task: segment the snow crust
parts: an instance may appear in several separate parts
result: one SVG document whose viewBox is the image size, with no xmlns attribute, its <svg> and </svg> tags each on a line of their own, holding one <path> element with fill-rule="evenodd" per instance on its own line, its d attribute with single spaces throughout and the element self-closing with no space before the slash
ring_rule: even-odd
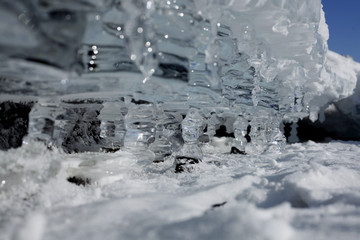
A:
<svg viewBox="0 0 360 240">
<path fill-rule="evenodd" d="M 358 239 L 360 232 L 360 182 L 359 142 L 333 142 L 326 144 L 308 143 L 287 145 L 283 153 L 266 153 L 261 155 L 245 156 L 224 154 L 226 141 L 219 138 L 217 146 L 205 146 L 213 152 L 204 156 L 204 161 L 196 166 L 191 173 L 174 174 L 173 158 L 161 163 L 153 163 L 145 158 L 139 159 L 127 152 L 107 153 L 82 153 L 69 155 L 58 151 L 49 151 L 41 143 L 30 143 L 18 149 L 0 153 L 1 162 L 0 169 L 0 239 L 134 239 L 308 239 Z M 91 184 L 84 186 L 78 186 L 67 181 L 67 178 L 75 175 L 91 179 Z"/>
</svg>

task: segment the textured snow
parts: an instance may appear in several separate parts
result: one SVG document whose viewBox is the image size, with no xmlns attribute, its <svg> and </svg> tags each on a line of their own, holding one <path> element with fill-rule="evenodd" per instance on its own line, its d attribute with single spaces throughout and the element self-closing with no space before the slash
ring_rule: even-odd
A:
<svg viewBox="0 0 360 240">
<path fill-rule="evenodd" d="M 194 167 L 193 172 L 174 173 L 174 160 L 172 156 L 163 163 L 153 163 L 143 155 L 141 159 L 128 152 L 66 154 L 56 149 L 50 150 L 40 143 L 29 142 L 20 148 L 0 152 L 0 240 L 109 239 L 267 239 L 271 240 L 296 239 L 359 239 L 360 231 L 360 142 L 334 142 L 322 144 L 312 142 L 287 145 L 282 153 L 265 153 L 261 155 L 229 155 L 230 145 L 223 139 L 217 139 L 217 146 L 203 146 L 205 154 L 202 162 Z M 360 64 L 330 51 L 326 55 L 324 69 L 321 60 L 316 58 L 316 48 L 327 49 L 326 42 L 329 33 L 322 12 L 317 10 L 319 0 L 308 0 L 286 12 L 286 0 L 247 0 L 234 2 L 233 8 L 244 9 L 244 18 L 248 16 L 259 38 L 263 38 L 279 61 L 278 67 L 297 61 L 303 63 L 320 61 L 318 68 L 323 70 L 320 77 L 313 73 L 315 81 L 306 82 L 317 93 L 313 104 L 319 107 L 329 102 L 354 95 L 351 107 L 360 103 L 359 91 L 360 85 L 359 80 Z M 44 73 L 50 69 L 34 69 L 26 64 L 20 69 L 26 72 L 32 82 L 40 81 L 43 77 L 33 73 L 39 72 Z M 59 89 L 66 76 L 60 71 L 55 71 L 48 76 L 57 76 L 54 89 Z M 99 83 L 100 89 L 98 94 L 110 99 L 112 94 L 105 82 Z M 160 80 L 153 80 L 147 84 L 158 85 L 157 91 L 169 91 L 179 86 L 174 83 L 166 90 Z M 87 180 L 90 184 L 81 187 L 66 180 L 75 176 Z M 124 74 L 121 78 L 128 79 L 127 84 L 134 87 L 142 78 L 134 81 L 134 74 Z M 18 62 L 8 61 L 2 69 L 11 69 L 12 63 L 18 69 Z M 37 45 L 31 34 L 26 45 Z M 77 93 L 66 98 L 88 96 L 88 93 Z M 0 40 L 8 45 L 13 36 L 9 36 Z M 86 79 L 86 85 L 99 79 L 95 77 Z M 0 24 L 0 32 L 7 32 L 7 26 Z M 1 95 L 0 99 L 13 100 L 10 95 Z M 317 35 L 313 35 L 313 27 L 319 23 Z M 18 101 L 29 101 L 30 97 L 18 97 Z M 312 70 L 313 64 L 304 65 L 299 64 Z M 38 89 L 40 95 L 48 90 Z M 300 10 L 299 16 L 292 14 Z"/>
<path fill-rule="evenodd" d="M 350 57 L 341 56 L 341 55 L 337 53 L 332 51 L 328 51 L 327 56 L 327 62 L 326 67 L 331 76 L 332 80 L 331 88 L 335 90 L 330 91 L 338 94 L 335 94 L 336 98 L 342 98 L 347 97 L 351 95 L 356 92 L 358 95 L 360 92 L 356 88 L 357 82 L 359 82 L 360 77 L 360 63 L 356 62 Z M 331 86 L 328 82 L 325 86 Z"/>
<path fill-rule="evenodd" d="M 1 182 L 0 195 L 0 239 L 198 239 L 358 239 L 360 232 L 360 165 L 359 160 L 360 142 L 332 142 L 327 144 L 309 143 L 287 145 L 283 153 L 266 153 L 261 155 L 245 156 L 224 154 L 224 142 L 216 147 L 205 146 L 214 153 L 204 156 L 204 161 L 195 167 L 192 173 L 174 174 L 173 158 L 161 163 L 152 163 L 145 158 L 140 160 L 129 153 L 120 151 L 115 153 L 82 153 L 69 155 L 56 151 L 51 151 L 37 143 L 30 143 L 18 149 L 0 153 L 1 162 L 0 173 Z M 91 185 L 80 186 L 70 183 L 65 179 L 75 175 L 91 179 Z"/>
</svg>

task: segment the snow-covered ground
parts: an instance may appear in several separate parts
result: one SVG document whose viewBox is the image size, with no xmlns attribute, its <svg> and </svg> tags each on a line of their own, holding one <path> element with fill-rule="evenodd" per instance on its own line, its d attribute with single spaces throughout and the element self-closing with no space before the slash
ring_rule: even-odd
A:
<svg viewBox="0 0 360 240">
<path fill-rule="evenodd" d="M 351 239 L 360 240 L 360 142 L 333 142 L 324 144 L 311 142 L 288 144 L 281 153 L 268 152 L 260 155 L 229 155 L 230 145 L 203 146 L 205 155 L 203 162 L 194 166 L 191 172 L 175 173 L 174 159 L 170 157 L 161 163 L 153 163 L 145 156 L 139 157 L 125 151 L 113 153 L 88 153 L 66 154 L 56 149 L 50 150 L 40 143 L 30 142 L 19 148 L 0 152 L 0 240 L 53 240 L 74 239 L 78 240 L 175 239 L 250 239 L 283 240 L 322 239 L 326 240 Z M 303 68 L 311 75 L 305 84 L 318 96 L 312 100 L 317 107 L 342 99 L 333 106 L 336 110 L 359 121 L 360 117 L 360 83 L 359 79 L 360 65 L 352 60 L 329 51 L 323 64 L 322 52 L 327 49 L 326 42 L 328 34 L 324 16 L 320 14 L 320 1 L 307 0 L 287 10 L 286 1 L 251 1 L 238 1 L 238 9 L 244 9 L 243 14 L 253 21 L 252 25 L 259 38 L 266 40 L 275 57 L 279 59 L 279 64 L 287 63 L 290 71 L 293 65 Z M 48 94 L 49 89 L 60 89 L 67 81 L 63 72 L 49 72 L 49 77 L 43 74 L 49 71 L 48 67 L 42 69 L 26 64 L 20 69 L 21 63 L 9 61 L 2 65 L 2 72 L 27 74 L 25 80 L 37 83 L 30 90 L 40 96 Z M 87 79 L 76 79 L 79 89 L 74 90 L 75 94 L 65 96 L 88 96 L 87 86 L 91 80 L 98 82 L 99 92 L 94 93 L 112 99 L 111 91 L 120 87 L 95 77 Z M 175 84 L 159 84 L 153 80 L 154 87 L 173 95 L 172 88 L 178 88 Z M 0 94 L 0 100 L 33 101 L 30 97 Z M 123 88 L 129 90 L 136 81 L 123 73 L 115 82 L 127 79 L 131 86 Z M 2 40 L 3 44 L 11 44 L 18 35 L 14 35 Z M 235 30 L 240 21 L 232 21 Z M 6 33 L 9 26 L 5 24 L 2 30 Z M 251 45 L 248 52 L 258 49 Z M 43 79 L 55 79 L 44 84 Z M 236 37 L 241 41 L 240 29 Z M 19 81 L 19 87 L 23 87 L 23 82 Z M 28 32 L 30 37 L 36 32 Z M 18 91 L 16 84 L 11 86 Z"/>
<path fill-rule="evenodd" d="M 222 153 L 224 146 L 216 148 L 207 146 L 207 153 L 203 162 L 195 166 L 192 172 L 174 173 L 173 159 L 160 163 L 152 163 L 144 159 L 137 159 L 129 153 L 120 151 L 115 153 L 92 153 L 66 154 L 56 151 L 47 150 L 41 143 L 30 143 L 20 148 L 0 153 L 0 239 L 50 240 L 55 239 L 265 239 L 359 239 L 360 233 L 360 142 L 332 142 L 327 144 L 309 143 L 287 145 L 282 153 L 267 153 L 260 155 L 247 156 Z M 67 181 L 67 177 L 76 176 L 89 179 L 90 184 L 78 186 Z"/>
</svg>

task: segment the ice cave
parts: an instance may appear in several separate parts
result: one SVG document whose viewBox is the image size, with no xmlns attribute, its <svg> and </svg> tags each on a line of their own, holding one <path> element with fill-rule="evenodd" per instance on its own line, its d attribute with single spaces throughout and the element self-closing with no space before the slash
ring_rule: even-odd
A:
<svg viewBox="0 0 360 240">
<path fill-rule="evenodd" d="M 328 49 L 329 31 L 321 0 L 1 0 L 0 8 L 0 240 L 131 239 L 262 239 L 266 240 L 339 239 L 360 239 L 360 63 Z"/>
</svg>

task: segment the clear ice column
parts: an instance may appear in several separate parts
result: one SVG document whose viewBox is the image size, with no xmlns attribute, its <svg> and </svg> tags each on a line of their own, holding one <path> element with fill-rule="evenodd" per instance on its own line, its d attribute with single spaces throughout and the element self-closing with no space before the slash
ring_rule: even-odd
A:
<svg viewBox="0 0 360 240">
<path fill-rule="evenodd" d="M 40 98 L 29 113 L 29 128 L 27 137 L 22 141 L 26 144 L 29 140 L 41 141 L 49 145 L 52 141 L 54 131 L 55 123 L 56 116 L 60 114 L 61 110 L 59 105 L 56 100 L 44 98 Z"/>
<path fill-rule="evenodd" d="M 125 107 L 124 103 L 120 102 L 105 102 L 101 111 L 99 117 L 101 121 L 100 130 L 100 137 L 104 139 L 104 145 L 103 149 L 111 151 L 115 151 L 119 149 L 123 146 L 125 133 L 126 131 L 124 121 Z"/>
<path fill-rule="evenodd" d="M 247 133 L 248 121 L 244 118 L 240 116 L 239 116 L 234 123 L 233 126 L 234 131 L 235 139 L 231 148 L 231 153 L 234 154 L 241 154 L 245 155 L 245 149 L 247 144 L 247 140 L 245 137 Z"/>
<path fill-rule="evenodd" d="M 250 123 L 251 127 L 250 134 L 249 133 L 251 140 L 250 142 L 246 148 L 246 152 L 253 154 L 259 154 L 265 151 L 267 146 L 266 131 L 266 118 L 264 114 L 264 117 L 257 116 L 253 116 L 253 117 Z"/>
<path fill-rule="evenodd" d="M 177 173 L 185 171 L 190 171 L 191 167 L 188 165 L 196 164 L 202 161 L 203 155 L 202 151 L 198 145 L 198 140 L 204 129 L 204 120 L 198 110 L 191 108 L 188 112 L 185 118 L 182 122 L 182 135 L 184 142 L 182 149 L 177 153 L 175 160 L 176 167 L 175 170 Z"/>
<path fill-rule="evenodd" d="M 156 122 L 153 105 L 135 105 L 129 106 L 128 111 L 124 119 L 126 131 L 124 139 L 124 148 L 137 156 L 138 160 L 153 161 L 155 157 L 153 152 L 148 149 L 150 143 L 154 141 L 155 135 L 155 128 Z"/>
<path fill-rule="evenodd" d="M 267 151 L 273 151 L 277 152 L 282 150 L 286 143 L 286 139 L 283 133 L 281 132 L 280 127 L 281 118 L 276 115 L 272 115 L 274 116 L 269 117 L 269 122 L 267 126 L 266 133 L 267 140 L 268 144 L 268 147 Z"/>
<path fill-rule="evenodd" d="M 170 156 L 173 152 L 178 150 L 178 141 L 174 141 L 174 140 L 173 136 L 175 132 L 171 130 L 166 128 L 165 126 L 171 122 L 171 121 L 165 113 L 160 103 L 156 108 L 155 113 L 156 117 L 155 132 L 155 140 L 149 146 L 149 150 L 153 152 L 155 156 L 154 162 L 163 162 L 166 158 L 166 157 Z"/>
</svg>

